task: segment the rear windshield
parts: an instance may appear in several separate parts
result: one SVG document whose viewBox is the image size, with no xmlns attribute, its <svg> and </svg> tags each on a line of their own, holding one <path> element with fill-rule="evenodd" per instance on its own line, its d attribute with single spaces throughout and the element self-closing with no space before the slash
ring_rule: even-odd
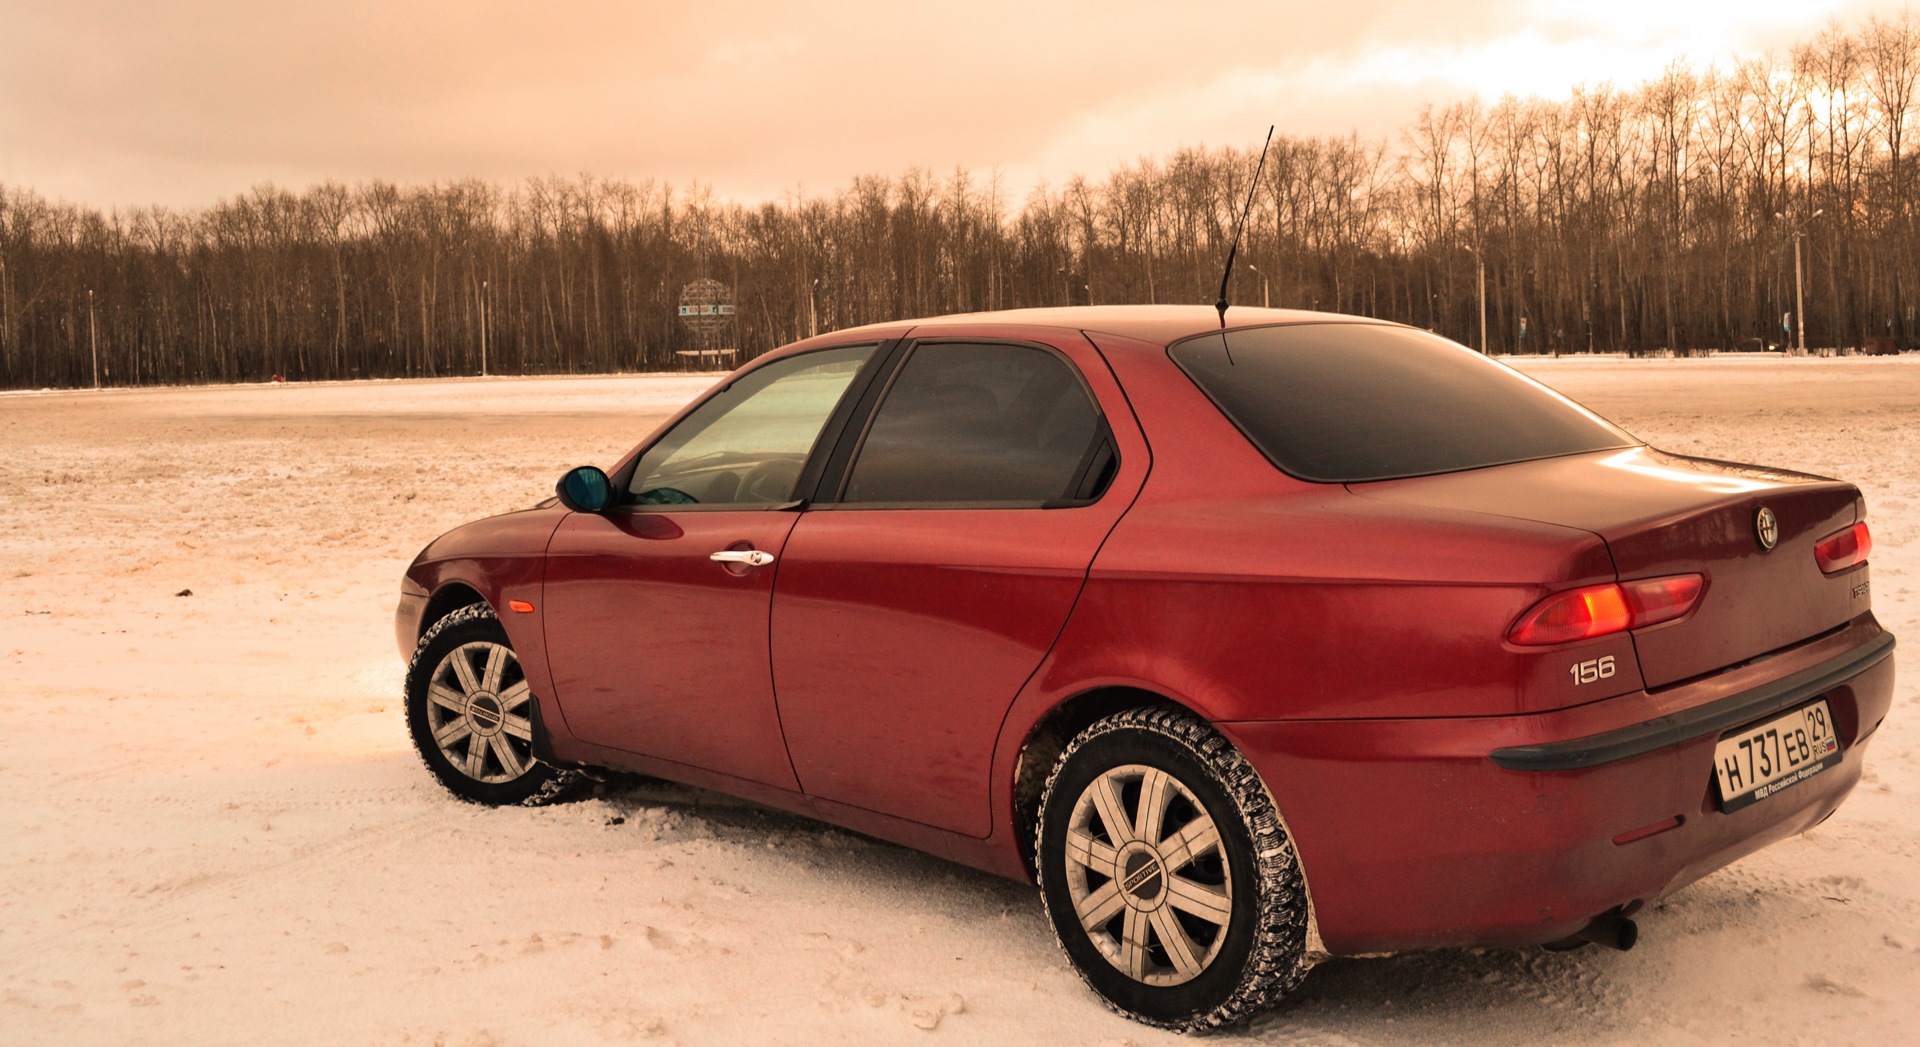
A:
<svg viewBox="0 0 1920 1047">
<path fill-rule="evenodd" d="M 1633 445 L 1640 442 L 1557 394 L 1459 344 L 1413 328 L 1363 323 L 1317 323 L 1225 331 L 1180 342 L 1169 349 L 1172 358 L 1277 467 L 1304 480 L 1344 483 L 1434 474 Z"/>
</svg>

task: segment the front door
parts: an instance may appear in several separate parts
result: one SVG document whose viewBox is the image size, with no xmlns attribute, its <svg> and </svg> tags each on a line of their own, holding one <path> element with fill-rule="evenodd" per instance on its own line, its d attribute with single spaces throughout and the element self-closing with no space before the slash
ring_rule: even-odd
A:
<svg viewBox="0 0 1920 1047">
<path fill-rule="evenodd" d="M 860 345 L 809 352 L 777 360 L 742 374 L 675 424 L 638 458 L 627 475 L 614 476 L 624 495 L 604 514 L 572 514 L 563 521 L 549 545 L 544 597 L 547 641 L 556 699 L 572 734 L 588 742 L 771 785 L 796 788 L 774 701 L 768 638 L 771 593 L 785 543 L 799 514 L 793 496 L 797 480 L 828 418 L 874 346 Z"/>
<path fill-rule="evenodd" d="M 798 513 L 764 511 L 572 514 L 561 525 L 550 544 L 545 592 L 549 650 L 557 699 L 571 733 L 590 742 L 786 788 L 796 787 L 782 742 L 770 684 L 767 626 L 773 571 L 744 563 L 718 563 L 709 558 L 714 551 L 755 550 L 779 557 Z"/>
</svg>

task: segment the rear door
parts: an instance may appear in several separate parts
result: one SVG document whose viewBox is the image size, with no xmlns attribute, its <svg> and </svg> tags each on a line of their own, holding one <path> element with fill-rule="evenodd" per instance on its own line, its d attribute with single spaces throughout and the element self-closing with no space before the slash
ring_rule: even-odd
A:
<svg viewBox="0 0 1920 1047">
<path fill-rule="evenodd" d="M 1145 476 L 1145 451 L 1103 362 L 1088 343 L 1065 348 L 971 338 L 909 344 L 862 432 L 850 428 L 829 464 L 813 510 L 803 514 L 787 540 L 773 602 L 772 643 L 774 682 L 789 752 L 803 789 L 812 795 L 978 837 L 990 829 L 988 793 L 992 749 L 1007 709 L 1056 639 L 1077 598 L 1094 555 Z"/>
</svg>

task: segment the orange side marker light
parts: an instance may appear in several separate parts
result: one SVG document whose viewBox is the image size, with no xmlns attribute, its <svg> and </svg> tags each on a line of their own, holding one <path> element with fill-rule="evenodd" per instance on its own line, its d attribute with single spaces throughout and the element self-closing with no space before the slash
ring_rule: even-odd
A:
<svg viewBox="0 0 1920 1047">
<path fill-rule="evenodd" d="M 533 604 L 529 602 L 520 600 L 509 600 L 508 605 L 511 610 L 518 613 L 532 613 L 535 609 Z"/>
</svg>

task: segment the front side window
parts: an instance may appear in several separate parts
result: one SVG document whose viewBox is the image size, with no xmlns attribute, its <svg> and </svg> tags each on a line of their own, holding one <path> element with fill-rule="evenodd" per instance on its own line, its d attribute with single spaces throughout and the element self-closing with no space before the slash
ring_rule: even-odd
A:
<svg viewBox="0 0 1920 1047">
<path fill-rule="evenodd" d="M 1031 346 L 932 342 L 915 347 L 881 402 L 850 473 L 842 501 L 856 503 L 1037 505 L 1075 496 L 1101 435 L 1100 415 L 1069 363 L 1059 356 Z"/>
<path fill-rule="evenodd" d="M 1183 341 L 1169 348 L 1171 357 L 1242 432 L 1281 470 L 1308 481 L 1347 483 L 1442 473 L 1639 444 L 1635 439 L 1551 390 L 1458 344 L 1423 331 L 1391 324 L 1340 323 L 1301 324 L 1225 331 Z"/>
<path fill-rule="evenodd" d="M 827 419 L 875 346 L 863 345 L 805 353 L 756 368 L 701 405 L 646 451 L 637 463 L 624 500 L 629 505 L 719 504 L 748 505 L 780 504 L 790 501 L 803 466 Z"/>
</svg>

